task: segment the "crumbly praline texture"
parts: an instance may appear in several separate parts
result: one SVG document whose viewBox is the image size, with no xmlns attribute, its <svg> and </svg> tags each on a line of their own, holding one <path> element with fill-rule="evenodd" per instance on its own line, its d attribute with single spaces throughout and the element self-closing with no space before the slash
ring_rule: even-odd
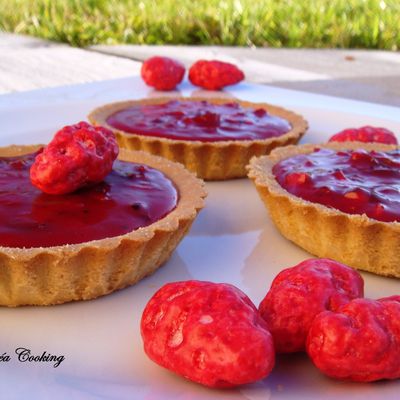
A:
<svg viewBox="0 0 400 400">
<path fill-rule="evenodd" d="M 216 104 L 222 104 L 233 101 L 223 98 L 197 98 L 167 97 L 165 98 L 155 98 L 111 103 L 95 109 L 89 114 L 88 119 L 95 125 L 101 125 L 114 131 L 120 147 L 132 150 L 141 150 L 179 162 L 199 177 L 206 180 L 221 180 L 244 177 L 246 176 L 246 167 L 251 157 L 267 154 L 277 147 L 297 143 L 308 128 L 308 124 L 303 117 L 283 108 L 264 103 L 254 103 L 233 99 L 244 108 L 264 108 L 272 115 L 286 119 L 293 126 L 290 131 L 278 137 L 259 140 L 231 140 L 215 142 L 207 142 L 169 139 L 160 137 L 151 137 L 129 133 L 115 129 L 106 122 L 107 118 L 114 113 L 128 107 L 140 104 L 162 104 L 172 100 L 193 101 L 206 101 Z"/>
<path fill-rule="evenodd" d="M 190 280 L 169 283 L 160 288 L 145 306 L 141 321 L 141 333 L 145 351 L 151 360 L 165 368 L 195 382 L 214 388 L 227 388 L 250 383 L 266 377 L 272 370 L 275 360 L 273 340 L 266 323 L 261 317 L 257 309 L 248 297 L 236 287 L 229 284 Z"/>
<path fill-rule="evenodd" d="M 150 225 L 119 236 L 72 245 L 67 245 L 42 248 L 18 248 L 0 247 L 0 305 L 9 306 L 58 304 L 76 300 L 88 300 L 107 294 L 135 283 L 146 276 L 151 274 L 166 261 L 188 230 L 200 209 L 204 206 L 205 191 L 203 182 L 195 177 L 180 165 L 143 152 L 132 152 L 121 149 L 119 159 L 146 164 L 161 171 L 174 182 L 179 192 L 179 200 L 176 208 L 165 217 Z M 29 153 L 36 150 L 41 146 L 11 146 L 0 149 L 0 156 L 10 156 Z"/>
<path fill-rule="evenodd" d="M 309 202 L 291 194 L 281 187 L 272 172 L 273 166 L 282 160 L 298 154 L 305 154 L 310 153 L 316 148 L 328 148 L 336 150 L 359 149 L 383 151 L 388 151 L 399 148 L 395 146 L 376 144 L 369 144 L 357 142 L 348 143 L 310 144 L 299 146 L 290 146 L 275 150 L 268 156 L 253 158 L 248 166 L 250 179 L 252 179 L 263 202 L 268 210 L 271 217 L 281 234 L 307 251 L 319 257 L 331 258 L 355 268 L 386 276 L 400 277 L 400 256 L 398 250 L 400 246 L 400 222 L 383 222 L 375 220 L 364 215 L 348 214 L 320 204 Z"/>
</svg>

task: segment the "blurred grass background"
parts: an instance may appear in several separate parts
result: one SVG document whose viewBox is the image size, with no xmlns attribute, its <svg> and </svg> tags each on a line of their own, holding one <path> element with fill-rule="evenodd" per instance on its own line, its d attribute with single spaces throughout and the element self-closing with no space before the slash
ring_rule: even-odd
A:
<svg viewBox="0 0 400 400">
<path fill-rule="evenodd" d="M 396 50 L 400 49 L 400 0 L 279 0 L 273 1 L 261 0 L 62 0 L 0 0 L 0 30 L 28 34 L 81 47 L 94 44 L 114 44 L 119 43 L 142 44 L 186 44 L 327 48 L 362 48 Z"/>
</svg>

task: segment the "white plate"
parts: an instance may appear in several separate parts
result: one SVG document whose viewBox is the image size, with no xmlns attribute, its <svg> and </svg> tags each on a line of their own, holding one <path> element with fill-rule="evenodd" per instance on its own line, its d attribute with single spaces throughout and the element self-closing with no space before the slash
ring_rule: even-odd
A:
<svg viewBox="0 0 400 400">
<path fill-rule="evenodd" d="M 12 359 L 8 362 L 0 361 L 0 398 L 15 399 L 144 399 L 148 400 L 165 399 L 208 399 L 212 398 L 266 400 L 270 398 L 285 399 L 301 398 L 306 399 L 399 399 L 400 381 L 365 384 L 345 383 L 328 379 L 318 372 L 304 354 L 278 357 L 276 367 L 270 376 L 261 382 L 233 390 L 210 390 L 180 378 L 152 363 L 143 353 L 139 327 L 141 313 L 148 299 L 163 283 L 179 280 L 196 279 L 232 283 L 245 291 L 256 304 L 263 298 L 273 278 L 282 268 L 291 266 L 311 256 L 282 237 L 272 224 L 251 183 L 244 179 L 207 184 L 209 195 L 206 208 L 201 212 L 190 233 L 183 241 L 167 264 L 152 276 L 129 288 L 96 300 L 49 307 L 0 308 L 0 356 L 6 352 Z M 47 142 L 59 127 L 84 119 L 93 107 L 110 101 L 154 95 L 136 78 L 132 78 L 0 96 L 0 144 Z M 248 100 L 269 102 L 288 107 L 303 114 L 310 122 L 310 129 L 303 142 L 320 142 L 342 128 L 369 124 L 383 126 L 400 133 L 400 113 L 398 108 L 390 107 L 263 86 L 241 85 L 226 93 Z M 364 273 L 367 297 L 378 297 L 400 293 L 398 280 L 380 277 Z M 20 347 L 30 349 L 33 355 L 40 355 L 45 351 L 54 355 L 65 355 L 65 360 L 55 369 L 52 363 L 19 362 L 14 351 Z M 194 88 L 186 83 L 181 94 L 189 95 Z"/>
</svg>

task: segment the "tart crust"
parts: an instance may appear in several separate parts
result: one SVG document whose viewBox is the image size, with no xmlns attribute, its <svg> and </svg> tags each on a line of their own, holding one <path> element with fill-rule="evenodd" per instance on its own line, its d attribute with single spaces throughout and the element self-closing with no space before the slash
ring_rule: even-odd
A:
<svg viewBox="0 0 400 400">
<path fill-rule="evenodd" d="M 214 104 L 223 104 L 231 100 L 224 98 L 207 98 L 161 97 L 155 98 L 120 102 L 108 104 L 93 110 L 88 117 L 92 124 L 101 125 L 110 129 L 115 132 L 119 146 L 132 150 L 143 150 L 152 154 L 159 155 L 168 159 L 182 163 L 189 170 L 196 173 L 198 177 L 207 180 L 221 180 L 242 177 L 246 176 L 246 167 L 251 157 L 267 154 L 276 147 L 297 143 L 308 128 L 308 124 L 303 117 L 283 108 L 264 103 L 254 103 L 245 101 L 233 100 L 246 108 L 264 108 L 272 115 L 284 118 L 292 125 L 292 130 L 280 136 L 266 139 L 254 140 L 231 140 L 212 142 L 178 140 L 134 134 L 119 130 L 109 125 L 106 121 L 109 116 L 116 112 L 129 107 L 141 104 L 161 104 L 172 100 L 191 101 L 200 101 L 205 100 Z"/>
<path fill-rule="evenodd" d="M 146 164 L 161 171 L 173 181 L 179 193 L 179 198 L 176 208 L 163 218 L 150 225 L 119 236 L 77 244 L 38 248 L 20 248 L 0 247 L 0 305 L 9 306 L 58 304 L 75 300 L 86 300 L 95 298 L 136 283 L 146 276 L 151 274 L 166 261 L 188 230 L 199 211 L 204 205 L 205 192 L 204 183 L 178 164 L 143 152 L 132 152 L 121 149 L 119 159 Z M 0 148 L 0 156 L 10 156 L 30 153 L 42 146 L 10 146 L 6 148 Z"/>
<path fill-rule="evenodd" d="M 272 219 L 282 235 L 307 251 L 319 257 L 325 257 L 333 259 L 359 269 L 385 276 L 400 277 L 400 222 L 383 222 L 370 218 L 364 214 L 360 215 L 349 214 L 323 205 L 304 200 L 286 191 L 277 181 L 272 172 L 273 166 L 280 161 L 295 155 L 310 153 L 317 147 L 337 150 L 358 149 L 385 151 L 393 150 L 400 147 L 387 145 L 369 144 L 358 142 L 332 143 L 319 145 L 311 144 L 299 146 L 290 146 L 275 150 L 268 156 L 253 158 L 248 166 L 249 172 L 248 177 L 252 179 L 262 200 L 267 208 Z"/>
</svg>

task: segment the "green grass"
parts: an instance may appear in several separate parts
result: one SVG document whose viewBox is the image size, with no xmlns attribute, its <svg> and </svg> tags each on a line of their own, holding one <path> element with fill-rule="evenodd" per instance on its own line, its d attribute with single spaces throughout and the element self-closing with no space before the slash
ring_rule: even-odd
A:
<svg viewBox="0 0 400 400">
<path fill-rule="evenodd" d="M 80 46 L 103 43 L 110 44 L 120 43 L 143 44 L 190 44 L 330 48 L 369 48 L 395 50 L 400 49 L 400 0 L 278 0 L 274 1 L 258 0 L 79 0 L 0 0 L 0 30 L 27 34 Z"/>
</svg>

